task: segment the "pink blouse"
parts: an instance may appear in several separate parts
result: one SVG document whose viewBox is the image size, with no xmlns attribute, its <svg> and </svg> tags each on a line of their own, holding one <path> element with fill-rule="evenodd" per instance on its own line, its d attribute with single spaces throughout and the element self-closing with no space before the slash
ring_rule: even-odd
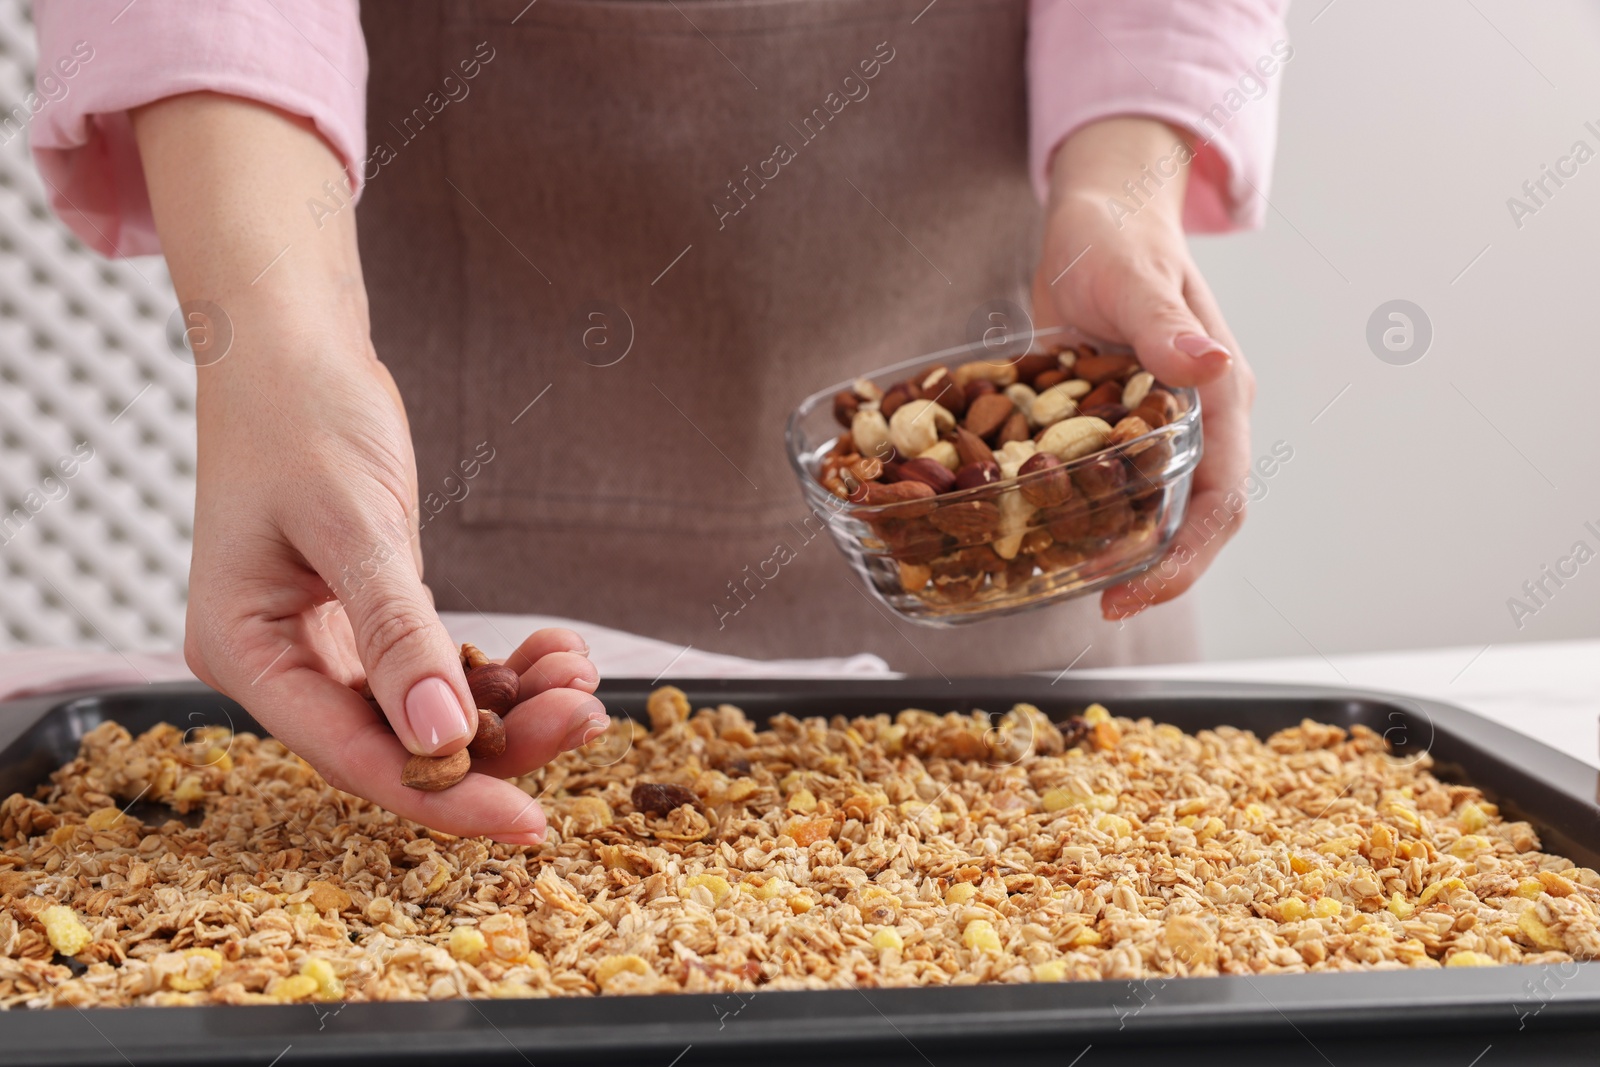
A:
<svg viewBox="0 0 1600 1067">
<path fill-rule="evenodd" d="M 366 53 L 355 0 L 132 0 L 36 0 L 33 11 L 39 39 L 38 92 L 28 105 L 32 149 L 57 213 L 85 243 L 106 255 L 125 256 L 160 252 L 128 109 L 173 95 L 206 89 L 250 99 L 311 119 L 358 182 L 365 149 Z M 1282 20 L 1288 0 L 1031 0 L 1028 52 L 1032 173 L 1042 197 L 1049 157 L 1064 138 L 1082 125 L 1117 114 L 1151 115 L 1189 131 L 1200 146 L 1191 174 L 1183 219 L 1191 231 L 1212 232 L 1261 224 L 1275 139 L 1277 100 L 1283 65 L 1293 56 Z"/>
</svg>

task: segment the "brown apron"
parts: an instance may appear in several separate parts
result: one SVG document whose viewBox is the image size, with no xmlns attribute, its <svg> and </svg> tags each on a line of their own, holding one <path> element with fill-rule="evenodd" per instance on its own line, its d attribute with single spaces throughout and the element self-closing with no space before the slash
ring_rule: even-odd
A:
<svg viewBox="0 0 1600 1067">
<path fill-rule="evenodd" d="M 765 658 L 878 653 L 901 671 L 954 675 L 1192 658 L 1196 648 L 1186 605 L 1154 610 L 1121 628 L 1099 620 L 1097 598 L 980 625 L 940 631 L 904 622 L 872 599 L 829 539 L 814 533 L 784 453 L 783 427 L 791 408 L 810 392 L 868 370 L 962 341 L 974 309 L 995 299 L 1026 300 L 1041 216 L 1028 182 L 1024 53 L 1026 0 L 901 0 L 394 0 L 362 5 L 370 57 L 368 185 L 358 215 L 375 345 L 404 393 L 416 443 L 428 581 L 441 608 L 562 614 L 713 651 Z M 756 573 L 782 543 L 795 555 L 770 581 Z"/>
</svg>

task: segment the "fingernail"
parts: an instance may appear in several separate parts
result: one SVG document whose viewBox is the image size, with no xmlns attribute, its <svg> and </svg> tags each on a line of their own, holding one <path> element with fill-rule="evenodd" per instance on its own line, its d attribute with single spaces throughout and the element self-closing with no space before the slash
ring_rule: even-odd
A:
<svg viewBox="0 0 1600 1067">
<path fill-rule="evenodd" d="M 531 832 L 529 833 L 518 833 L 494 835 L 488 835 L 491 841 L 518 846 L 538 846 L 543 844 L 544 838 L 543 833 Z"/>
<path fill-rule="evenodd" d="M 1226 358 L 1231 358 L 1231 354 L 1227 348 L 1219 342 L 1207 336 L 1192 334 L 1178 335 L 1173 342 L 1174 346 L 1184 353 L 1196 358 L 1200 358 L 1212 353 L 1219 353 Z"/>
<path fill-rule="evenodd" d="M 570 721 L 569 730 L 561 744 L 561 751 L 568 751 L 578 748 L 600 736 L 610 724 L 610 720 L 602 704 L 597 700 L 592 700 L 580 705 Z"/>
<path fill-rule="evenodd" d="M 592 694 L 598 687 L 599 681 L 580 678 L 574 678 L 569 684 L 569 688 L 577 689 Z"/>
<path fill-rule="evenodd" d="M 438 678 L 429 678 L 416 683 L 406 696 L 405 709 L 407 720 L 420 745 L 430 754 L 443 746 L 470 735 L 471 729 L 454 691 L 448 683 Z"/>
</svg>

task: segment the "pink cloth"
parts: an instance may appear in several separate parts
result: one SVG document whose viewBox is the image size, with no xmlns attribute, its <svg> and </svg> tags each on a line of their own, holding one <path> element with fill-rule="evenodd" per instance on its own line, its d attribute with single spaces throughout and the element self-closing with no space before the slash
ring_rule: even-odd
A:
<svg viewBox="0 0 1600 1067">
<path fill-rule="evenodd" d="M 160 252 L 127 111 L 175 94 L 209 89 L 258 101 L 310 119 L 343 160 L 353 182 L 358 183 L 365 146 L 364 91 L 367 63 L 356 0 L 143 0 L 127 5 L 106 0 L 35 0 L 41 76 L 81 41 L 94 53 L 32 121 L 32 148 L 58 214 L 86 244 L 109 256 Z M 1065 136 L 1086 123 L 1122 113 L 1152 116 L 1186 129 L 1203 145 L 1191 172 L 1184 222 L 1201 232 L 1260 225 L 1275 139 L 1276 100 L 1286 35 L 1282 17 L 1288 0 L 1032 0 L 1029 53 L 1032 172 L 1041 196 L 1049 157 Z"/>
</svg>

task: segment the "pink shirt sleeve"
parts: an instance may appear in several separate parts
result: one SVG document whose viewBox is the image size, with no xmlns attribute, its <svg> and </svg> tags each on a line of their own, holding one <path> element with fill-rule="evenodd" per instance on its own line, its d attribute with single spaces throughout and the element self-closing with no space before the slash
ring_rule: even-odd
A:
<svg viewBox="0 0 1600 1067">
<path fill-rule="evenodd" d="M 1107 117 L 1134 114 L 1157 118 L 1190 132 L 1198 149 L 1191 168 L 1184 211 L 1185 227 L 1200 233 L 1261 225 L 1275 144 L 1278 92 L 1285 64 L 1294 56 L 1283 21 L 1288 0 L 1140 0 L 1031 0 L 1028 52 L 1032 175 L 1041 197 L 1045 194 L 1049 161 L 1062 140 L 1079 127 Z"/>
<path fill-rule="evenodd" d="M 359 182 L 364 151 L 367 59 L 356 0 L 141 0 L 36 0 L 34 12 L 39 44 L 38 97 L 44 102 L 31 123 L 31 147 L 57 213 L 84 243 L 107 255 L 125 256 L 160 252 L 129 109 L 174 95 L 204 90 L 239 96 L 309 118 L 343 160 L 352 182 Z"/>
</svg>

